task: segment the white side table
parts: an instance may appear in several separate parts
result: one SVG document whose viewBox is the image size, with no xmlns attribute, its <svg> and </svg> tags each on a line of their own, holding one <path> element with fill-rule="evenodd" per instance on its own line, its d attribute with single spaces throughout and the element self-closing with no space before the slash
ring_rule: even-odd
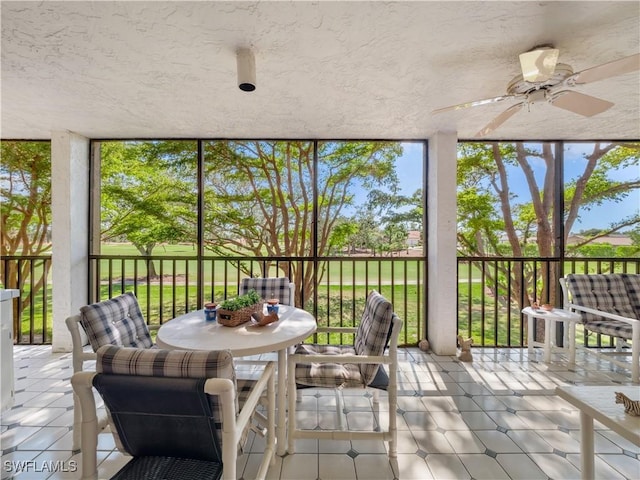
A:
<svg viewBox="0 0 640 480">
<path fill-rule="evenodd" d="M 555 345 L 556 327 L 556 322 L 563 322 L 564 326 L 563 333 L 563 344 L 565 350 L 568 343 L 569 357 L 569 363 L 574 365 L 576 348 L 575 339 L 575 333 L 576 323 L 581 321 L 581 316 L 574 312 L 556 308 L 550 311 L 544 310 L 540 308 L 526 307 L 521 312 L 528 317 L 528 333 L 527 337 L 528 351 L 529 355 L 533 356 L 533 348 L 536 346 L 544 348 L 544 362 L 548 363 L 551 359 L 551 355 L 553 347 L 560 348 Z M 534 341 L 534 319 L 536 318 L 544 320 L 545 326 L 545 336 L 544 343 Z"/>
</svg>

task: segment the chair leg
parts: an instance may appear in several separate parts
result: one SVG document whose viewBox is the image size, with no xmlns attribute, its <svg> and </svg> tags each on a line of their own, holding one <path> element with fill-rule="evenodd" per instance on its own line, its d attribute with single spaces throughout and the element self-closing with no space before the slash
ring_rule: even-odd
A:
<svg viewBox="0 0 640 480">
<path fill-rule="evenodd" d="M 342 397 L 342 391 L 339 387 L 334 390 L 336 399 L 336 421 L 337 429 L 341 431 L 346 430 L 345 422 L 342 420 L 345 416 L 344 411 L 345 410 L 344 403 Z"/>
<path fill-rule="evenodd" d="M 77 451 L 81 449 L 81 432 L 82 420 L 81 407 L 79 398 L 75 392 L 73 394 L 73 413 L 74 415 L 72 431 L 72 450 L 73 452 Z"/>
<path fill-rule="evenodd" d="M 290 455 L 295 453 L 295 442 L 296 420 L 296 403 L 301 400 L 301 392 L 297 390 L 295 379 L 295 355 L 289 355 L 288 360 L 287 369 L 290 374 L 286 377 L 288 382 L 287 389 L 289 393 L 287 399 L 288 403 L 287 422 L 287 450 Z M 294 397 L 293 392 L 297 392 Z"/>
<path fill-rule="evenodd" d="M 632 360 L 631 370 L 632 382 L 636 383 L 640 383 L 640 328 L 637 323 L 632 326 L 631 353 L 631 362 Z"/>
<path fill-rule="evenodd" d="M 395 347 L 391 353 L 393 360 L 389 367 L 389 385 L 387 390 L 388 394 L 389 426 L 390 439 L 389 444 L 389 458 L 397 458 L 397 353 Z"/>
</svg>

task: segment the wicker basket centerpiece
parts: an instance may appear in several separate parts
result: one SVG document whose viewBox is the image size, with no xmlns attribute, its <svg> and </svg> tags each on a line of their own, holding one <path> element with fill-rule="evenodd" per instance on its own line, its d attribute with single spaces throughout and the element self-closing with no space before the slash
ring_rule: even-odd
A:
<svg viewBox="0 0 640 480">
<path fill-rule="evenodd" d="M 250 320 L 252 314 L 262 309 L 262 300 L 259 294 L 255 290 L 251 290 L 247 293 L 224 301 L 218 306 L 217 317 L 218 323 L 224 326 L 234 327 L 244 323 Z"/>
</svg>

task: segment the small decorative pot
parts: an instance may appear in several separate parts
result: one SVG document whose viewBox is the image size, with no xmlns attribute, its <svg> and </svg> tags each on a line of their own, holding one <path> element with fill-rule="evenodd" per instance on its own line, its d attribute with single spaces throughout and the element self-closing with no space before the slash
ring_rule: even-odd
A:
<svg viewBox="0 0 640 480">
<path fill-rule="evenodd" d="M 208 322 L 215 322 L 217 317 L 217 303 L 211 302 L 204 304 L 205 320 Z"/>
<path fill-rule="evenodd" d="M 279 299 L 272 298 L 272 299 L 267 300 L 267 313 L 269 314 L 273 313 L 278 314 L 279 308 Z"/>
</svg>

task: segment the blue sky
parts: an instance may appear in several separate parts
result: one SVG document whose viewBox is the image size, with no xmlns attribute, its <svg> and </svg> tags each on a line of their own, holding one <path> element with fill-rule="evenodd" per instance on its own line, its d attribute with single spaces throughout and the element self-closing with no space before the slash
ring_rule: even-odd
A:
<svg viewBox="0 0 640 480">
<path fill-rule="evenodd" d="M 637 213 L 640 209 L 640 190 L 635 190 L 622 202 L 606 202 L 602 205 L 580 213 L 580 220 L 574 224 L 574 233 L 580 230 L 594 228 L 605 228 L 612 222 Z M 424 143 L 418 142 L 403 143 L 404 153 L 396 162 L 396 171 L 401 185 L 401 194 L 410 195 L 422 186 L 423 170 Z M 587 143 L 566 144 L 565 153 L 565 182 L 575 179 L 583 171 L 584 165 L 583 154 L 592 150 L 591 144 Z M 529 198 L 526 182 L 520 169 L 516 168 L 509 172 L 509 178 L 512 190 L 520 195 L 518 203 L 528 202 Z M 616 180 L 627 180 L 631 178 L 640 178 L 640 163 L 619 171 L 611 172 L 610 178 Z M 357 204 L 360 205 L 366 201 L 366 191 L 361 190 L 356 193 Z M 545 168 L 541 161 L 539 165 L 534 165 L 536 176 L 541 179 Z"/>
<path fill-rule="evenodd" d="M 599 206 L 592 207 L 589 211 L 581 209 L 578 219 L 573 226 L 572 233 L 593 228 L 605 228 L 614 222 L 638 213 L 640 209 L 640 190 L 636 189 L 629 194 L 623 201 L 619 202 L 608 201 Z M 572 144 L 565 144 L 564 159 L 564 183 L 577 179 L 584 171 L 585 162 L 583 155 L 592 151 L 594 147 L 589 143 L 576 143 Z M 527 202 L 530 198 L 524 177 L 520 169 L 512 169 L 509 174 L 510 185 L 513 191 L 520 195 L 518 203 Z M 624 181 L 634 178 L 640 178 L 640 163 L 623 169 L 610 172 L 608 178 L 613 180 Z M 539 164 L 532 162 L 536 178 L 541 182 L 546 167 L 540 160 Z"/>
</svg>

